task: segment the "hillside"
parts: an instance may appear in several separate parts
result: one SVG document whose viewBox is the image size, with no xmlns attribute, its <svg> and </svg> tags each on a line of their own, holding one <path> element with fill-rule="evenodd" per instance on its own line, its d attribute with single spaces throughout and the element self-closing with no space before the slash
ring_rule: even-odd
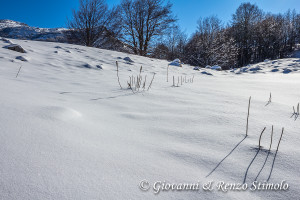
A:
<svg viewBox="0 0 300 200">
<path fill-rule="evenodd" d="M 0 36 L 9 38 L 20 39 L 34 40 L 45 41 L 66 42 L 68 40 L 67 39 L 64 33 L 69 30 L 62 28 L 41 28 L 28 26 L 27 24 L 10 20 L 0 20 Z"/>
<path fill-rule="evenodd" d="M 298 199 L 300 195 L 299 184 L 300 148 L 299 119 L 292 116 L 294 107 L 300 102 L 300 58 L 292 58 L 270 61 L 231 71 L 218 71 L 207 69 L 193 70 L 193 66 L 169 67 L 167 83 L 167 61 L 148 58 L 101 49 L 58 43 L 11 39 L 10 42 L 0 40 L 0 156 L 0 199 L 168 199 Z M 154 195 L 153 184 L 158 181 L 169 183 L 197 183 L 204 184 L 210 181 L 232 183 L 246 183 L 250 186 L 258 174 L 258 181 L 265 181 L 271 175 L 269 182 L 278 183 L 284 180 L 289 186 L 289 191 L 229 191 L 225 193 L 221 191 L 162 191 Z M 141 66 L 143 79 L 147 75 L 146 87 L 149 83 L 156 72 L 151 88 L 134 92 L 126 87 L 130 77 L 139 75 Z M 4 48 L 12 43 L 21 45 L 27 53 L 20 53 Z M 252 97 L 250 110 L 248 138 L 245 137 L 248 102 L 249 96 Z M 143 180 L 149 181 L 151 188 L 147 191 L 141 191 L 138 184 Z M 268 154 L 272 124 L 274 127 L 273 146 Z M 258 151 L 258 139 L 264 127 L 267 127 L 261 139 L 262 150 Z M 277 154 L 276 149 L 280 137 L 282 126 L 284 133 Z M 119 64 L 119 74 L 121 90 L 117 80 L 116 60 Z M 267 104 L 271 91 L 273 100 Z M 175 80 L 176 87 L 172 87 L 173 75 Z M 124 61 L 128 56 L 133 62 Z M 181 76 L 184 80 L 181 85 Z"/>
<path fill-rule="evenodd" d="M 73 38 L 70 29 L 64 28 L 46 28 L 32 27 L 24 23 L 6 19 L 4 20 L 0 20 L 0 37 L 15 39 L 29 40 L 40 41 L 54 42 L 78 44 L 77 38 Z M 108 34 L 107 36 L 105 31 L 102 36 L 95 42 L 93 46 L 95 47 L 112 50 L 115 50 L 123 52 L 129 52 L 131 51 L 124 43 L 117 39 Z"/>
</svg>

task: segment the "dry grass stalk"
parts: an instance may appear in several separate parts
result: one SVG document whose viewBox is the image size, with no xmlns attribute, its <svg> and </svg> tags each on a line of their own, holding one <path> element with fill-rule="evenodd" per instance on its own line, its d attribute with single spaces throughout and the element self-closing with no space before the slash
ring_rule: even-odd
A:
<svg viewBox="0 0 300 200">
<path fill-rule="evenodd" d="M 246 136 L 248 136 L 248 127 L 249 121 L 250 109 L 251 99 L 251 95 L 249 99 L 248 110 L 247 118 L 246 131 Z"/>
<path fill-rule="evenodd" d="M 117 76 L 119 85 L 122 90 L 122 87 L 120 83 L 119 74 L 119 70 L 118 61 L 116 61 L 117 71 Z"/>
<path fill-rule="evenodd" d="M 145 75 L 145 79 L 143 85 L 143 90 L 145 90 L 146 83 L 147 77 L 147 75 Z"/>
<path fill-rule="evenodd" d="M 296 112 L 294 106 L 293 107 L 293 112 L 295 115 Z"/>
<path fill-rule="evenodd" d="M 175 87 L 175 79 L 173 75 L 173 87 Z"/>
<path fill-rule="evenodd" d="M 167 67 L 167 83 L 168 81 L 168 76 L 169 68 L 169 64 Z"/>
<path fill-rule="evenodd" d="M 259 141 L 259 145 L 258 146 L 260 150 L 261 147 L 261 138 L 266 128 L 265 126 L 264 128 L 260 135 Z"/>
<path fill-rule="evenodd" d="M 278 152 L 279 146 L 284 132 L 284 128 L 282 128 L 282 132 L 277 146 L 276 152 Z"/>
<path fill-rule="evenodd" d="M 151 87 L 155 76 L 155 74 L 154 72 L 153 77 L 151 81 L 147 90 L 148 92 Z"/>
<path fill-rule="evenodd" d="M 269 148 L 269 152 L 271 150 L 273 138 L 273 124 L 272 126 L 271 139 Z"/>
<path fill-rule="evenodd" d="M 17 73 L 16 78 L 17 78 L 21 70 L 22 66 L 23 65 L 21 65 Z"/>
</svg>

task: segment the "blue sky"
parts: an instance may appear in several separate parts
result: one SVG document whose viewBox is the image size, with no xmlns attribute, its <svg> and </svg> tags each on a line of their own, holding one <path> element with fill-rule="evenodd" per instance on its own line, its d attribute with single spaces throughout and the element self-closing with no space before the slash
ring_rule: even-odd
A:
<svg viewBox="0 0 300 200">
<path fill-rule="evenodd" d="M 224 23 L 230 22 L 232 14 L 233 14 L 238 6 L 243 2 L 248 2 L 255 3 L 266 12 L 279 13 L 279 12 L 283 13 L 289 9 L 295 9 L 299 14 L 300 10 L 300 5 L 299 0 L 170 0 L 173 4 L 173 13 L 177 16 L 179 24 L 184 31 L 189 34 L 194 32 L 197 26 L 196 22 L 201 17 L 206 17 L 212 15 L 217 15 Z M 26 23 L 31 26 L 42 27 L 65 27 L 66 17 L 71 15 L 71 10 L 78 7 L 78 0 L 53 0 L 49 1 L 33 0 L 15 0 L 9 1 L 1 0 L 0 13 L 0 19 L 10 19 Z M 121 0 L 106 0 L 110 7 L 111 6 L 118 4 Z"/>
</svg>

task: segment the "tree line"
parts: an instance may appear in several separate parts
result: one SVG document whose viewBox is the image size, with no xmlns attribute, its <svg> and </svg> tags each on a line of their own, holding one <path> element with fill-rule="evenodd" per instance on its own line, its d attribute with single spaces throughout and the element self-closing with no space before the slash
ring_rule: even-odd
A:
<svg viewBox="0 0 300 200">
<path fill-rule="evenodd" d="M 295 50 L 296 46 L 300 41 L 300 14 L 290 10 L 283 14 L 276 14 L 266 13 L 260 9 L 255 4 L 247 3 L 242 3 L 236 10 L 232 17 L 231 22 L 225 25 L 217 16 L 212 16 L 198 19 L 198 28 L 189 38 L 180 28 L 177 24 L 177 20 L 172 11 L 172 4 L 163 0 L 122 0 L 120 4 L 109 10 L 105 0 L 80 0 L 80 5 L 78 10 L 73 10 L 73 17 L 68 20 L 68 26 L 71 32 L 68 36 L 70 42 L 89 46 L 93 46 L 127 52 L 139 55 L 163 59 L 172 60 L 179 57 L 183 62 L 193 65 L 203 67 L 207 65 L 218 65 L 225 69 L 236 67 L 241 67 L 253 63 L 264 61 L 266 59 L 275 59 L 287 57 Z"/>
</svg>

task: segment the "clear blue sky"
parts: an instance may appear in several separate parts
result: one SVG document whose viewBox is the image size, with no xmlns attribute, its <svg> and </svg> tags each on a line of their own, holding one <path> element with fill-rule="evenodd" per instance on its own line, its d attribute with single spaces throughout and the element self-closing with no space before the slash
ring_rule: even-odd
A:
<svg viewBox="0 0 300 200">
<path fill-rule="evenodd" d="M 201 17 L 206 17 L 212 15 L 216 15 L 226 23 L 230 21 L 233 14 L 238 6 L 243 2 L 248 2 L 255 3 L 266 12 L 279 13 L 279 12 L 283 13 L 289 9 L 295 9 L 299 14 L 300 10 L 300 0 L 170 0 L 173 4 L 173 11 L 179 20 L 179 26 L 189 34 L 194 32 L 197 26 L 196 21 Z M 51 0 L 46 1 L 36 0 L 1 0 L 0 7 L 0 19 L 10 19 L 26 23 L 31 26 L 42 27 L 65 27 L 66 17 L 71 15 L 71 10 L 78 7 L 78 0 Z M 110 7 L 111 6 L 118 4 L 121 0 L 106 0 Z"/>
</svg>

